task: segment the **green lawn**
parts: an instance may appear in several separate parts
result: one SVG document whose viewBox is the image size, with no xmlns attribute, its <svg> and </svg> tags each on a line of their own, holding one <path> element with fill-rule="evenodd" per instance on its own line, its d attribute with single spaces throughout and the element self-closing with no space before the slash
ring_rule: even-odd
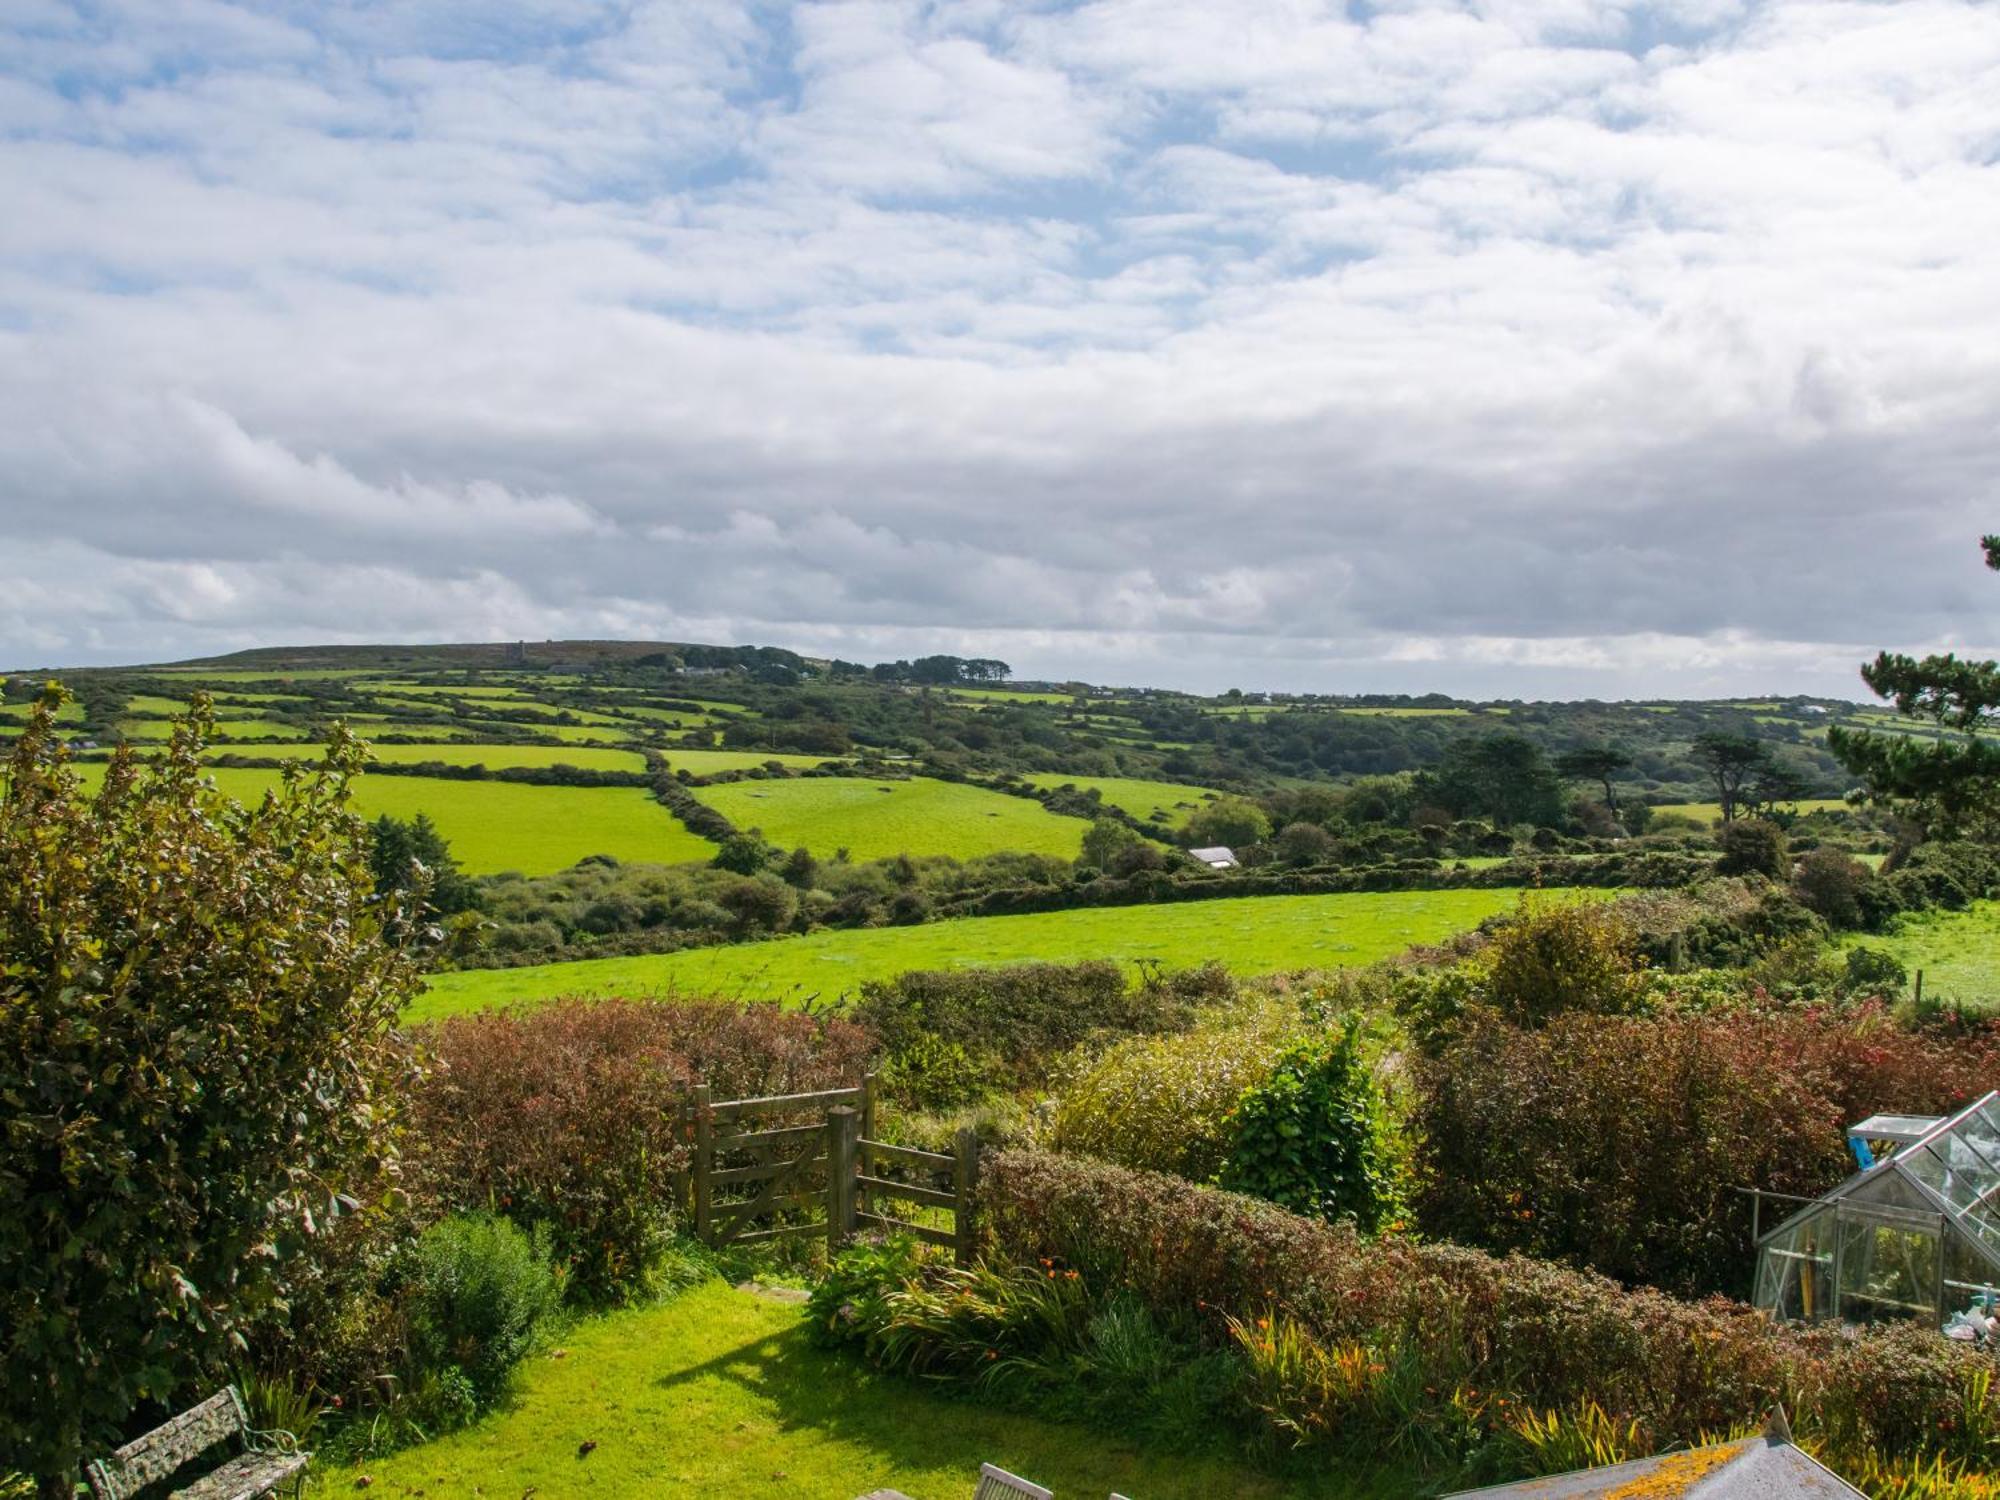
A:
<svg viewBox="0 0 2000 1500">
<path fill-rule="evenodd" d="M 1855 935 L 1843 941 L 1846 948 L 1862 946 L 1894 953 L 1913 977 L 1918 969 L 1923 970 L 1925 996 L 1968 1003 L 1987 1009 L 2000 1009 L 2000 901 L 1977 902 L 1962 912 L 1934 911 L 1902 917 L 1893 935 Z"/>
<path fill-rule="evenodd" d="M 1220 1460 L 1144 1454 L 1110 1433 L 990 1409 L 940 1394 L 917 1383 L 876 1375 L 839 1353 L 816 1349 L 807 1338 L 801 1311 L 715 1282 L 690 1291 L 664 1306 L 605 1314 L 571 1331 L 561 1357 L 531 1356 L 511 1405 L 470 1428 L 386 1458 L 327 1472 L 324 1492 L 389 1497 L 487 1495 L 499 1500 L 642 1496 L 732 1497 L 793 1496 L 806 1500 L 848 1500 L 880 1487 L 896 1487 L 917 1500 L 970 1500 L 981 1462 L 994 1462 L 1053 1489 L 1067 1500 L 1097 1500 L 1114 1491 L 1144 1500 L 1206 1500 L 1210 1497 L 1387 1496 L 1398 1490 L 1361 1488 L 1348 1478 L 1302 1488 Z"/>
<path fill-rule="evenodd" d="M 490 769 L 541 768 L 564 764 L 580 769 L 643 772 L 647 763 L 638 750 L 531 745 L 451 744 L 370 744 L 374 759 L 385 764 L 415 764 L 434 761 L 450 765 L 482 765 Z M 234 746 L 212 747 L 208 754 L 250 753 L 276 759 L 315 759 L 323 755 L 327 746 L 316 743 L 263 746 L 247 753 Z"/>
<path fill-rule="evenodd" d="M 1055 788 L 1072 783 L 1080 790 L 1096 789 L 1101 792 L 1104 802 L 1144 821 L 1152 819 L 1156 812 L 1163 812 L 1168 825 L 1179 826 L 1204 802 L 1218 794 L 1199 787 L 1133 778 L 1073 776 L 1062 773 L 1031 773 L 1022 779 L 1039 788 Z"/>
<path fill-rule="evenodd" d="M 895 781 L 837 777 L 738 782 L 696 789 L 695 795 L 745 830 L 757 826 L 770 841 L 785 848 L 806 847 L 823 858 L 844 847 L 856 861 L 910 854 L 967 857 L 1017 850 L 1074 859 L 1088 825 L 1084 820 L 1051 814 L 1034 801 L 961 784 L 923 778 Z"/>
<path fill-rule="evenodd" d="M 1029 915 L 960 919 L 908 927 L 830 930 L 795 937 L 673 953 L 435 975 L 407 1014 L 415 1021 L 502 1004 L 576 994 L 694 993 L 792 1001 L 852 992 L 863 982 L 924 968 L 959 968 L 1030 961 L 1157 960 L 1176 968 L 1216 960 L 1244 975 L 1365 964 L 1400 952 L 1414 944 L 1436 942 L 1514 904 L 1518 890 L 1494 889 L 1233 898 L 1159 905 L 1085 909 Z"/>
<path fill-rule="evenodd" d="M 428 815 L 443 833 L 464 870 L 475 875 L 510 870 L 532 875 L 566 869 L 587 855 L 601 853 L 629 862 L 676 863 L 709 858 L 714 847 L 685 828 L 643 789 L 551 787 L 487 781 L 458 781 L 407 776 L 362 776 L 355 784 L 353 806 L 362 817 Z M 210 772 L 221 790 L 241 801 L 254 802 L 279 781 L 279 771 L 223 768 Z M 103 764 L 78 766 L 89 785 L 101 783 Z"/>
</svg>

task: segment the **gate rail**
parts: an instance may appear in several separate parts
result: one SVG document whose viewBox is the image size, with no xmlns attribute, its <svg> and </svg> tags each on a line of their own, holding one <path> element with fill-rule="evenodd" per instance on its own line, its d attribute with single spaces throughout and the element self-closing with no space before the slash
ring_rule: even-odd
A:
<svg viewBox="0 0 2000 1500">
<path fill-rule="evenodd" d="M 693 1146 L 688 1175 L 696 1235 L 711 1247 L 822 1234 L 836 1250 L 863 1227 L 908 1234 L 925 1242 L 952 1248 L 960 1265 L 969 1262 L 976 1248 L 975 1200 L 978 1170 L 978 1140 L 970 1128 L 958 1131 L 950 1154 L 874 1140 L 876 1079 L 871 1073 L 859 1087 L 724 1101 L 711 1101 L 708 1085 L 698 1085 L 683 1112 L 684 1131 Z M 910 1219 L 908 1204 L 952 1212 L 951 1229 Z M 760 1119 L 823 1110 L 821 1122 L 758 1127 Z M 821 1210 L 825 1216 L 788 1224 L 776 1218 L 782 1211 Z M 748 1195 L 719 1198 L 716 1189 L 749 1189 Z M 748 1155 L 749 1165 L 719 1165 Z"/>
</svg>

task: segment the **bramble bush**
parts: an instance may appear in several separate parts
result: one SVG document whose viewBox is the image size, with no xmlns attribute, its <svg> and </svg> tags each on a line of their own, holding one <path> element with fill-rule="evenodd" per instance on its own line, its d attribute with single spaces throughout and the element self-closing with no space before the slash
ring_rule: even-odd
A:
<svg viewBox="0 0 2000 1500">
<path fill-rule="evenodd" d="M 1646 1017 L 1562 1016 L 1531 1032 L 1485 1018 L 1415 1064 L 1410 1128 L 1418 1159 L 1417 1213 L 1426 1232 L 1465 1242 L 1570 1261 L 1618 1278 L 1686 1292 L 1746 1291 L 1752 1266 L 1750 1203 L 1738 1187 L 1814 1196 L 1846 1176 L 1845 1125 L 1880 1110 L 1944 1113 L 1985 1091 L 2000 1070 L 2000 1045 L 1991 1028 L 1949 1036 L 1904 1028 L 1876 1003 L 1847 1009 L 1762 1012 L 1740 1009 Z"/>
<path fill-rule="evenodd" d="M 530 1227 L 545 1225 L 576 1289 L 589 1298 L 616 1297 L 637 1287 L 668 1232 L 676 1174 L 687 1162 L 678 1114 L 694 1083 L 706 1081 L 716 1099 L 807 1091 L 857 1083 L 875 1047 L 872 1035 L 854 1023 L 756 1004 L 570 1000 L 522 1011 L 489 1012 L 451 1018 L 429 1029 L 427 1038 L 437 1065 L 412 1100 L 416 1188 L 437 1210 L 493 1208 Z"/>
</svg>

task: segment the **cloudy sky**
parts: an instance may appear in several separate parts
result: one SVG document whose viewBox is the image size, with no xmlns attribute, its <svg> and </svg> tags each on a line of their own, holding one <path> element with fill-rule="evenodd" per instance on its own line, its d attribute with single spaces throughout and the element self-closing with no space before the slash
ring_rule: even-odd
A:
<svg viewBox="0 0 2000 1500">
<path fill-rule="evenodd" d="M 1992 4 L 1553 0 L 1339 5 L 1308 0 L 953 0 L 739 5 L 696 0 L 0 1 L 0 665 L 156 660 L 271 643 L 613 636 L 767 643 L 867 660 L 940 650 L 1005 657 L 1024 675 L 1181 685 L 1607 696 L 1795 690 L 1864 695 L 1853 666 L 1879 646 L 2000 645 L 2000 582 L 1979 567 L 1976 536 L 2000 527 L 2000 8 Z"/>
</svg>

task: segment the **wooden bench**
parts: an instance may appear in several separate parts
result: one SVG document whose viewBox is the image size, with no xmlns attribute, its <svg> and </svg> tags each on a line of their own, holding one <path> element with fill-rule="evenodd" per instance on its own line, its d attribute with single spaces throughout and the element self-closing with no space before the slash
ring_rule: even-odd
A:
<svg viewBox="0 0 2000 1500">
<path fill-rule="evenodd" d="M 85 1471 L 94 1500 L 129 1500 L 147 1486 L 171 1474 L 206 1451 L 235 1437 L 242 1450 L 173 1494 L 173 1500 L 252 1500 L 276 1494 L 283 1485 L 295 1496 L 302 1494 L 310 1454 L 299 1450 L 290 1433 L 256 1431 L 250 1427 L 247 1412 L 235 1387 L 230 1387 L 115 1451 L 110 1457 L 90 1462 Z"/>
</svg>

